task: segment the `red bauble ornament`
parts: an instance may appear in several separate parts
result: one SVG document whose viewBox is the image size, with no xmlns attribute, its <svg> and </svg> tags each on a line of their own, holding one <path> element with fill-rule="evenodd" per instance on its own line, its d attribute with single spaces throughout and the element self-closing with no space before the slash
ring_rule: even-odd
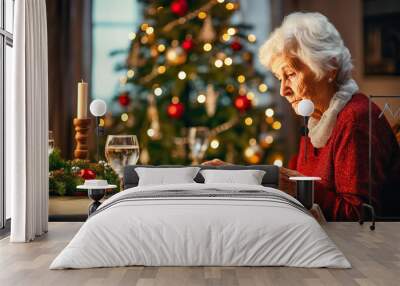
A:
<svg viewBox="0 0 400 286">
<path fill-rule="evenodd" d="M 175 14 L 182 17 L 183 16 L 187 13 L 188 9 L 188 5 L 186 1 L 187 0 L 176 0 L 171 3 L 171 11 Z"/>
<path fill-rule="evenodd" d="M 80 172 L 79 176 L 84 179 L 87 180 L 95 179 L 96 177 L 96 173 L 90 169 L 82 169 Z"/>
<path fill-rule="evenodd" d="M 182 48 L 187 52 L 191 51 L 193 49 L 194 45 L 194 43 L 192 39 L 185 39 L 182 43 Z"/>
<path fill-rule="evenodd" d="M 167 112 L 170 117 L 176 119 L 180 119 L 183 114 L 184 110 L 184 106 L 182 103 L 178 102 L 176 103 L 170 103 L 167 108 Z"/>
<path fill-rule="evenodd" d="M 231 44 L 231 49 L 234 51 L 240 51 L 243 47 L 239 40 L 234 40 Z"/>
<path fill-rule="evenodd" d="M 234 102 L 234 106 L 240 111 L 244 111 L 249 109 L 250 107 L 251 109 L 251 100 L 246 97 L 248 96 L 244 95 L 239 95 L 235 98 Z"/>
<path fill-rule="evenodd" d="M 118 98 L 119 104 L 124 107 L 128 106 L 130 104 L 130 100 L 129 93 L 127 92 L 125 92 L 121 94 Z"/>
</svg>

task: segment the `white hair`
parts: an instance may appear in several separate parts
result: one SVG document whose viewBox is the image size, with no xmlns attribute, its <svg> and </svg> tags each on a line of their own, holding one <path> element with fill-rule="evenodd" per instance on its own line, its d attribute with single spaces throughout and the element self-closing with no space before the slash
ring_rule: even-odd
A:
<svg viewBox="0 0 400 286">
<path fill-rule="evenodd" d="M 353 66 L 350 53 L 348 49 L 344 44 L 339 32 L 325 16 L 319 13 L 309 13 L 295 12 L 285 17 L 281 26 L 275 29 L 266 42 L 260 48 L 259 55 L 261 63 L 270 69 L 272 62 L 276 56 L 285 55 L 297 57 L 313 71 L 318 80 L 325 76 L 327 72 L 337 69 L 337 73 L 335 81 L 338 86 L 342 85 L 352 78 L 351 73 Z"/>
</svg>

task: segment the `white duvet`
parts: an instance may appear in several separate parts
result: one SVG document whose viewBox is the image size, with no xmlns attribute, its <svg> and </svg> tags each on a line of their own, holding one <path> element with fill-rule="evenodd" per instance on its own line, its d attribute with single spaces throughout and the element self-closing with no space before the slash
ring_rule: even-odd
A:
<svg viewBox="0 0 400 286">
<path fill-rule="evenodd" d="M 105 209 L 87 220 L 72 240 L 50 265 L 50 269 L 106 267 L 135 265 L 156 266 L 278 266 L 350 268 L 350 264 L 344 256 L 313 217 L 290 205 L 254 198 L 160 198 L 126 201 L 114 204 L 115 200 L 132 192 L 175 190 L 203 190 L 213 188 L 220 190 L 262 190 L 285 196 L 293 201 L 298 201 L 278 190 L 261 186 L 230 184 L 194 184 L 136 187 L 117 194 L 105 201 L 100 207 Z"/>
</svg>

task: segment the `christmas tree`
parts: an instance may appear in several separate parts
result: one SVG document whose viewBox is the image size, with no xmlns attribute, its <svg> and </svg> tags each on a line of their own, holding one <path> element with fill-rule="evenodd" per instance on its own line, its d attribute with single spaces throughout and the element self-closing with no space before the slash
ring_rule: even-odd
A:
<svg viewBox="0 0 400 286">
<path fill-rule="evenodd" d="M 193 162 L 193 156 L 201 160 L 216 158 L 239 164 L 275 163 L 279 165 L 283 161 L 277 148 L 278 131 L 281 127 L 272 106 L 258 106 L 257 98 L 266 94 L 269 88 L 264 82 L 265 74 L 258 72 L 254 67 L 254 55 L 249 49 L 256 41 L 256 36 L 250 33 L 252 27 L 243 23 L 235 24 L 231 21 L 232 17 L 240 8 L 238 2 L 219 0 L 182 0 L 168 1 L 141 1 L 144 8 L 144 20 L 137 31 L 128 34 L 131 41 L 126 61 L 120 64 L 116 69 L 125 71 L 126 75 L 120 79 L 120 93 L 114 97 L 122 109 L 120 114 L 109 115 L 105 123 L 109 133 L 137 134 L 141 149 L 140 164 L 187 164 Z"/>
</svg>

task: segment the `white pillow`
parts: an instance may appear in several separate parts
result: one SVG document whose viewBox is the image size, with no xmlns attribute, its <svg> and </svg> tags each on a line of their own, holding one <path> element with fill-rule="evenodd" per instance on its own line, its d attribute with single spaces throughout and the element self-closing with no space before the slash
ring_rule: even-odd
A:
<svg viewBox="0 0 400 286">
<path fill-rule="evenodd" d="M 194 179 L 200 169 L 199 167 L 193 167 L 171 168 L 153 168 L 139 167 L 134 169 L 137 173 L 139 178 L 138 186 L 155 185 L 176 184 L 191 183 L 195 183 Z"/>
<path fill-rule="evenodd" d="M 231 183 L 242 184 L 257 185 L 261 185 L 262 179 L 266 172 L 261 170 L 225 170 L 211 169 L 201 170 L 200 172 L 204 178 L 206 183 Z"/>
</svg>

